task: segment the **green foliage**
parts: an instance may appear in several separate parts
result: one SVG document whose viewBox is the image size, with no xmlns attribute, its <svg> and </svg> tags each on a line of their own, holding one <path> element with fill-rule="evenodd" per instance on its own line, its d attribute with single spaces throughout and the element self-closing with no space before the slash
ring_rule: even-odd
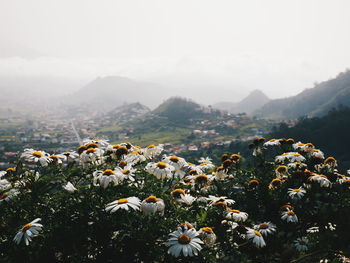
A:
<svg viewBox="0 0 350 263">
<path fill-rule="evenodd" d="M 338 110 L 334 109 L 325 116 L 320 118 L 304 118 L 293 127 L 289 128 L 284 124 L 281 125 L 274 130 L 271 135 L 272 138 L 278 138 L 282 136 L 293 138 L 296 140 L 307 142 L 313 142 L 316 146 L 321 148 L 328 155 L 332 155 L 340 161 L 340 167 L 344 169 L 350 167 L 350 157 L 349 153 L 350 145 L 350 140 L 348 139 L 350 132 L 350 107 Z"/>
</svg>

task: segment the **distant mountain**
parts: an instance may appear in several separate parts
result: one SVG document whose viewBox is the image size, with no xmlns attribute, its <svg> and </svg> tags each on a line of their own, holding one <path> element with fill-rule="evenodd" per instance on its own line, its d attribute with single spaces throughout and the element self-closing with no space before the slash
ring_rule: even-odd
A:
<svg viewBox="0 0 350 263">
<path fill-rule="evenodd" d="M 345 106 L 350 106 L 350 71 L 347 71 L 339 74 L 336 78 L 316 84 L 314 88 L 307 89 L 295 96 L 287 98 L 273 100 L 263 106 L 254 112 L 255 116 L 275 119 L 294 119 L 303 116 L 307 116 L 311 117 L 324 115 L 333 108 L 337 108 L 342 105 Z"/>
<path fill-rule="evenodd" d="M 248 114 L 250 114 L 270 101 L 270 100 L 262 91 L 258 90 L 254 90 L 245 98 L 241 101 L 237 103 L 231 102 L 222 102 L 214 104 L 213 107 L 221 110 L 225 110 L 231 113 L 240 113 L 244 112 Z"/>
<path fill-rule="evenodd" d="M 105 111 L 109 111 L 124 104 L 134 103 L 139 101 L 143 104 L 155 106 L 158 105 L 160 99 L 165 99 L 162 93 L 162 87 L 156 84 L 144 82 L 139 82 L 128 78 L 117 76 L 110 76 L 106 77 L 99 77 L 88 84 L 70 96 L 65 98 L 66 103 L 80 106 L 81 107 L 95 111 L 98 110 L 101 112 Z"/>
</svg>

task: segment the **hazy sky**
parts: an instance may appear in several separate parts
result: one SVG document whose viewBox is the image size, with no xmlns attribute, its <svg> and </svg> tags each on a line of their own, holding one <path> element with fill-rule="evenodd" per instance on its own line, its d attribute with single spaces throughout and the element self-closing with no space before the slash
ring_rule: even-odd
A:
<svg viewBox="0 0 350 263">
<path fill-rule="evenodd" d="M 227 88 L 244 90 L 263 89 L 270 97 L 279 97 L 295 94 L 308 87 L 312 87 L 313 82 L 325 80 L 350 67 L 350 1 L 344 0 L 187 0 L 0 0 L 0 75 L 39 75 L 60 76 L 86 80 L 105 75 L 120 75 L 172 85 L 212 85 L 216 83 Z"/>
</svg>

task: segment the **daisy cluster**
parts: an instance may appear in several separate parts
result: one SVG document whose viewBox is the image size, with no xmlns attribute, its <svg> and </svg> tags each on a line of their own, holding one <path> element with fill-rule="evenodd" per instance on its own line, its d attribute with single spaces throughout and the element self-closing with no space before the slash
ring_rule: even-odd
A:
<svg viewBox="0 0 350 263">
<path fill-rule="evenodd" d="M 252 260 L 266 261 L 269 256 L 280 258 L 291 249 L 294 253 L 288 253 L 289 261 L 300 256 L 307 257 L 312 250 L 322 250 L 314 255 L 346 259 L 348 234 L 338 230 L 349 226 L 349 222 L 341 219 L 340 214 L 349 219 L 350 177 L 338 171 L 336 158 L 326 156 L 311 143 L 296 142 L 292 139 L 272 139 L 268 141 L 262 137 L 255 140 L 249 145 L 254 159 L 252 165 L 239 154 L 222 153 L 219 165 L 215 165 L 210 157 L 202 158 L 193 163 L 175 155 L 163 154 L 163 145 L 150 145 L 143 148 L 130 143 L 110 144 L 107 140 L 87 139 L 74 151 L 52 154 L 40 150 L 24 149 L 16 166 L 0 173 L 0 207 L 5 231 L 0 236 L 0 246 L 9 247 L 9 239 L 15 247 L 22 244 L 35 246 L 39 252 L 50 244 L 53 257 L 64 260 L 74 256 L 78 258 L 84 255 L 63 246 L 54 244 L 56 239 L 76 244 L 87 243 L 82 249 L 86 259 L 97 260 L 105 254 L 119 257 L 126 262 L 147 261 L 170 262 L 175 258 L 192 257 L 199 262 L 220 262 L 240 258 L 241 262 Z M 319 243 L 333 236 L 338 238 L 339 242 L 330 243 L 327 248 Z M 16 211 L 21 212 L 15 221 L 13 216 Z M 146 257 L 147 253 L 155 257 L 151 259 Z M 138 244 L 130 249 L 131 242 Z"/>
</svg>

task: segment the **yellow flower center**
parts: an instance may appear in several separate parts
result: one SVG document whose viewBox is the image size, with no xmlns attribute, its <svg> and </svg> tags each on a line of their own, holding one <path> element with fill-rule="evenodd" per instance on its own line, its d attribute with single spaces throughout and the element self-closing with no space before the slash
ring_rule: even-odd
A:
<svg viewBox="0 0 350 263">
<path fill-rule="evenodd" d="M 120 146 L 117 150 L 117 154 L 124 155 L 122 154 L 127 154 L 128 150 L 127 147 L 123 146 Z"/>
<path fill-rule="evenodd" d="M 174 155 L 175 156 L 171 156 L 170 159 L 171 161 L 176 163 L 180 160 L 179 159 L 178 157 Z"/>
<path fill-rule="evenodd" d="M 158 162 L 156 165 L 157 167 L 161 169 L 165 169 L 167 166 L 167 164 L 163 162 Z"/>
<path fill-rule="evenodd" d="M 8 198 L 8 194 L 6 193 L 4 193 L 0 195 L 0 200 L 2 200 L 6 198 L 7 196 Z"/>
<path fill-rule="evenodd" d="M 125 161 L 121 161 L 118 165 L 119 167 L 124 168 L 127 164 L 127 162 Z"/>
<path fill-rule="evenodd" d="M 189 172 L 190 175 L 196 175 L 197 173 L 198 172 L 194 169 L 191 169 Z"/>
<path fill-rule="evenodd" d="M 79 146 L 77 150 L 79 154 L 80 154 L 87 149 L 87 147 L 83 145 L 84 146 Z"/>
<path fill-rule="evenodd" d="M 94 143 L 90 143 L 85 146 L 88 148 L 98 148 L 98 144 Z"/>
<path fill-rule="evenodd" d="M 257 237 L 262 237 L 262 234 L 258 231 L 254 230 L 255 235 L 259 236 Z"/>
<path fill-rule="evenodd" d="M 288 169 L 286 166 L 282 165 L 280 166 L 278 166 L 277 170 L 276 168 L 277 172 L 282 173 L 286 172 Z"/>
<path fill-rule="evenodd" d="M 302 156 L 298 153 L 294 153 L 293 156 L 295 157 L 297 157 Z"/>
<path fill-rule="evenodd" d="M 32 153 L 32 155 L 38 158 L 42 157 L 42 153 L 37 151 L 36 151 Z"/>
<path fill-rule="evenodd" d="M 55 155 L 51 155 L 48 157 L 56 161 L 58 160 L 58 157 Z"/>
<path fill-rule="evenodd" d="M 294 139 L 290 138 L 285 141 L 288 143 L 292 143 L 290 144 L 294 143 Z"/>
<path fill-rule="evenodd" d="M 26 232 L 32 225 L 31 224 L 27 224 L 23 226 L 22 231 L 22 232 Z"/>
<path fill-rule="evenodd" d="M 178 238 L 178 242 L 181 244 L 189 244 L 191 240 L 191 239 L 188 235 L 184 234 L 180 235 Z"/>
<path fill-rule="evenodd" d="M 330 165 L 334 165 L 335 166 L 337 162 L 335 158 L 333 157 L 329 157 L 323 162 L 326 164 Z"/>
<path fill-rule="evenodd" d="M 146 147 L 149 149 L 151 149 L 157 147 L 153 144 L 150 145 Z"/>
<path fill-rule="evenodd" d="M 176 198 L 180 198 L 181 194 L 183 194 L 184 196 L 185 192 L 183 189 L 176 189 L 172 191 L 171 194 L 172 196 Z"/>
<path fill-rule="evenodd" d="M 251 186 L 257 186 L 260 182 L 258 180 L 254 179 L 251 180 L 247 183 Z"/>
<path fill-rule="evenodd" d="M 237 213 L 240 213 L 240 210 L 234 209 L 230 209 L 229 212 L 235 213 L 239 214 Z"/>
<path fill-rule="evenodd" d="M 292 192 L 299 193 L 297 192 L 301 192 L 301 189 L 293 189 Z"/>
<path fill-rule="evenodd" d="M 260 224 L 259 227 L 259 229 L 267 229 L 269 227 L 268 224 Z"/>
<path fill-rule="evenodd" d="M 200 164 L 200 166 L 204 166 L 209 164 L 206 162 L 204 162 Z"/>
<path fill-rule="evenodd" d="M 90 154 L 91 153 L 95 153 L 96 151 L 96 149 L 92 148 L 90 148 L 86 150 L 86 153 Z"/>
<path fill-rule="evenodd" d="M 128 203 L 128 199 L 126 198 L 122 198 L 124 199 L 119 199 L 118 202 L 118 204 L 123 204 Z"/>
<path fill-rule="evenodd" d="M 237 154 L 232 154 L 230 158 L 233 160 L 235 160 L 235 161 L 241 158 L 241 156 Z"/>
<path fill-rule="evenodd" d="M 294 211 L 288 211 L 287 214 L 291 216 L 295 215 Z"/>
<path fill-rule="evenodd" d="M 203 229 L 201 230 L 209 234 L 213 234 L 214 233 L 212 229 L 213 228 L 208 227 L 204 227 L 200 229 Z"/>
<path fill-rule="evenodd" d="M 130 174 L 130 170 L 126 169 L 121 172 L 125 175 L 126 175 Z"/>
<path fill-rule="evenodd" d="M 198 175 L 196 175 L 195 180 L 197 183 L 204 183 L 208 182 L 208 177 L 206 175 L 202 174 Z"/>
<path fill-rule="evenodd" d="M 114 146 L 113 144 L 113 149 L 118 149 L 120 146 L 116 144 Z"/>
<path fill-rule="evenodd" d="M 155 203 L 159 201 L 161 199 L 159 199 L 155 196 L 152 195 L 148 197 L 144 200 L 148 203 Z"/>
<path fill-rule="evenodd" d="M 226 209 L 227 205 L 228 204 L 224 201 L 217 201 L 219 202 L 215 202 L 214 206 L 218 208 L 222 208 Z"/>
<path fill-rule="evenodd" d="M 7 167 L 6 172 L 14 172 L 16 170 L 13 168 L 8 168 Z"/>
<path fill-rule="evenodd" d="M 283 180 L 281 180 L 277 178 L 278 179 L 273 179 L 271 182 L 271 184 L 275 186 L 280 184 L 282 181 Z"/>
<path fill-rule="evenodd" d="M 103 173 L 103 175 L 107 175 L 108 176 L 114 174 L 114 171 L 110 169 L 106 169 Z"/>
</svg>

